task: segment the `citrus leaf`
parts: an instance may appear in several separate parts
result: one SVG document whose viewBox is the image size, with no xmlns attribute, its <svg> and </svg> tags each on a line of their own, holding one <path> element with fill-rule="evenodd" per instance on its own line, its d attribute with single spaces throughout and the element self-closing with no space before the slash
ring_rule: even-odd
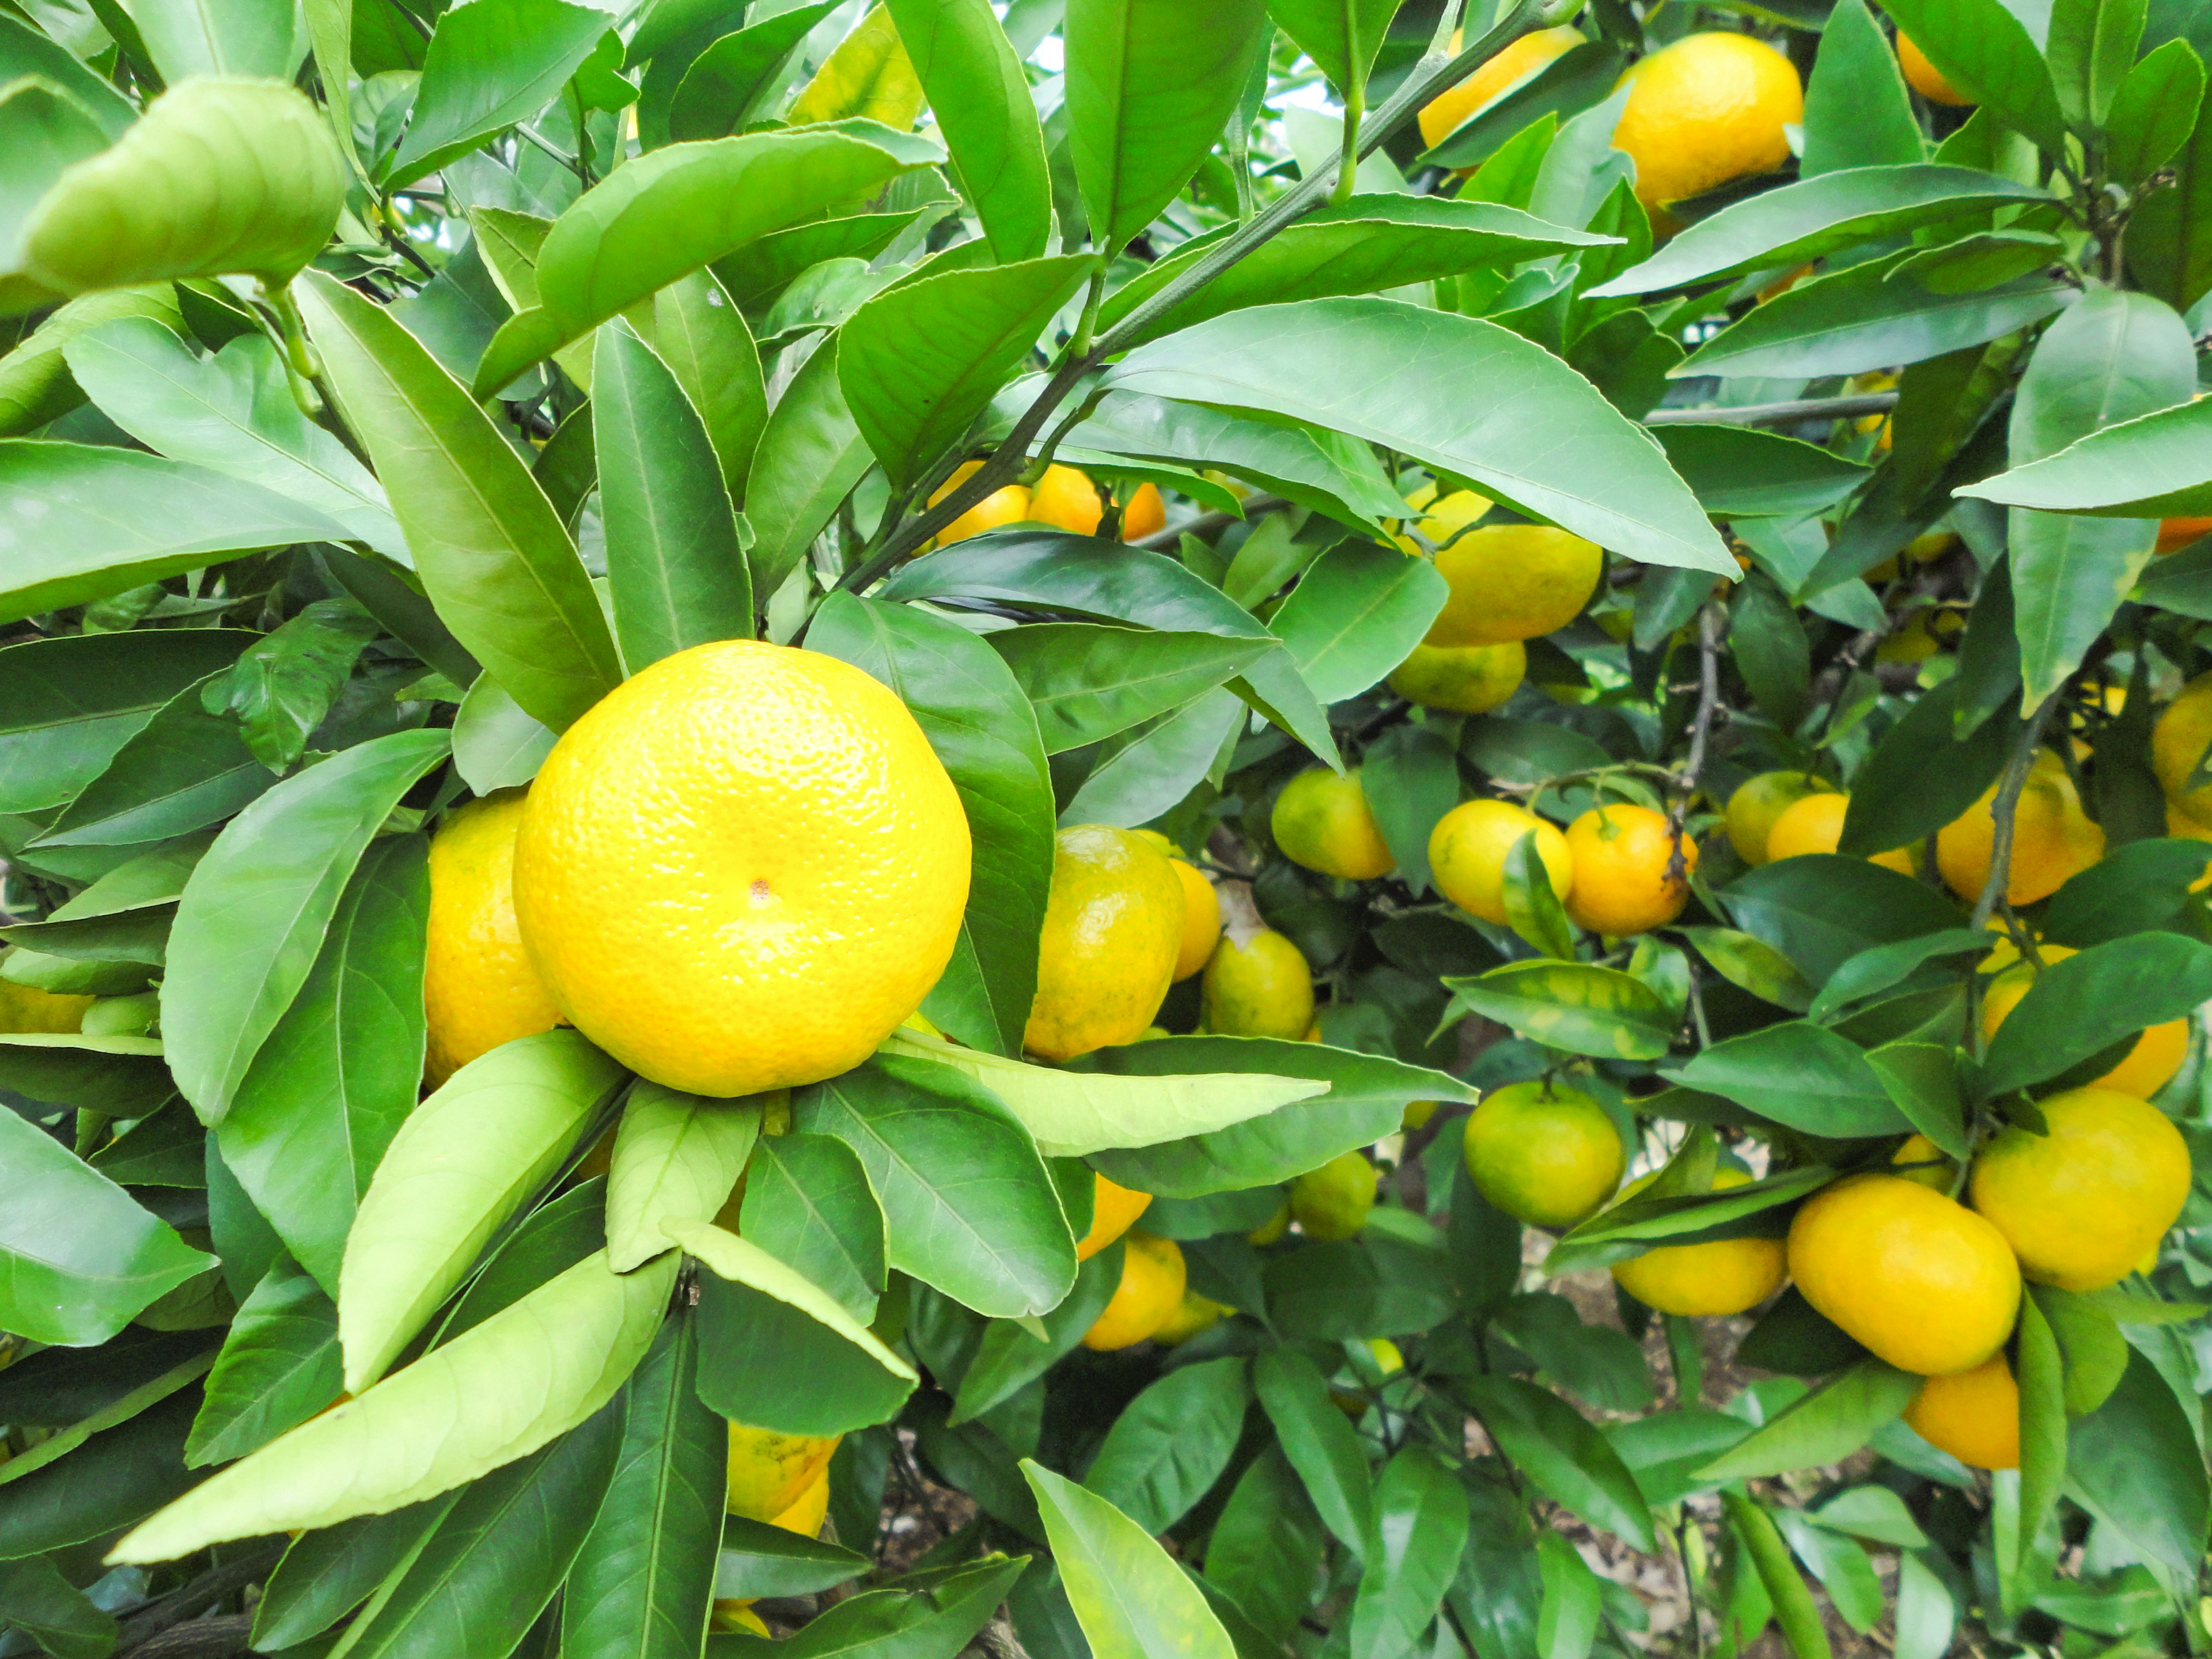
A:
<svg viewBox="0 0 2212 1659">
<path fill-rule="evenodd" d="M 1960 488 L 1958 493 L 2010 505 L 2108 518 L 2149 518 L 2212 513 L 2212 459 L 2208 459 L 2207 436 L 2212 434 L 2212 406 L 2194 401 L 2100 428 L 2050 456 Z"/>
<path fill-rule="evenodd" d="M 611 1273 L 603 1254 L 594 1255 L 410 1365 L 221 1472 L 135 1528 L 114 1547 L 111 1560 L 142 1563 L 171 1560 L 222 1540 L 325 1527 L 356 1516 L 385 1513 L 452 1489 L 537 1449 L 591 1417 L 614 1395 L 644 1355 L 662 1321 L 679 1260 L 672 1250 L 647 1268 L 625 1275 Z"/>
<path fill-rule="evenodd" d="M 652 343 L 701 416 L 731 499 L 742 501 L 759 440 L 769 412 L 758 350 L 741 313 L 711 271 L 701 270 L 680 280 L 655 295 Z"/>
<path fill-rule="evenodd" d="M 687 1095 L 642 1079 L 632 1085 L 617 1134 L 608 1184 L 606 1234 L 610 1265 L 617 1272 L 629 1271 L 670 1247 L 672 1231 L 712 1221 L 735 1188 L 759 1133 L 763 1108 L 758 1100 L 730 1101 Z"/>
<path fill-rule="evenodd" d="M 1372 1533 L 1350 1620 L 1350 1650 L 1356 1659 L 1400 1659 L 1412 1651 L 1437 1614 L 1466 1547 L 1469 1509 L 1462 1487 L 1428 1447 L 1413 1444 L 1399 1450 L 1383 1468 L 1374 1491 Z"/>
<path fill-rule="evenodd" d="M 421 78 L 407 127 L 383 185 L 388 191 L 418 180 L 477 147 L 490 136 L 540 113 L 608 32 L 611 19 L 604 10 L 552 0 L 478 0 L 440 14 L 422 61 Z"/>
<path fill-rule="evenodd" d="M 873 1320 L 885 1280 L 885 1226 L 884 1216 L 857 1155 L 842 1141 L 819 1134 L 787 1133 L 762 1139 L 746 1171 L 739 1232 L 813 1281 L 862 1323 Z"/>
<path fill-rule="evenodd" d="M 1564 1401 L 1534 1383 L 1518 1377 L 1492 1376 L 1462 1379 L 1458 1387 L 1500 1450 L 1540 1490 L 1593 1525 L 1609 1529 L 1638 1549 L 1652 1549 L 1655 1542 L 1652 1519 L 1632 1476 L 1599 1431 Z"/>
<path fill-rule="evenodd" d="M 437 1304 L 458 1285 L 487 1241 L 519 1204 L 550 1176 L 573 1146 L 593 1110 L 623 1077 L 621 1067 L 571 1030 L 562 1029 L 514 1040 L 466 1064 L 408 1117 L 375 1170 L 347 1242 L 337 1297 L 348 1389 L 357 1394 L 380 1376 Z"/>
<path fill-rule="evenodd" d="M 1200 1588 L 1143 1528 L 1106 1500 L 1028 1458 L 1020 1468 L 1032 1492 L 1073 1608 L 1092 1653 L 1102 1659 L 1233 1659 L 1236 1650 Z"/>
<path fill-rule="evenodd" d="M 1651 1060 L 1665 1055 L 1675 1025 L 1657 993 L 1624 972 L 1574 962 L 1538 961 L 1510 964 L 1475 977 L 1448 977 L 1443 981 L 1461 1006 L 1510 1026 L 1525 1036 L 1549 1046 L 1605 1058 Z"/>
<path fill-rule="evenodd" d="M 483 410 L 390 312 L 318 272 L 298 284 L 296 296 L 347 423 L 368 453 L 404 532 L 424 588 L 447 625 L 526 712 L 557 732 L 621 681 L 621 661 L 581 560 L 546 496 Z"/>
<path fill-rule="evenodd" d="M 1029 82 L 1018 57 L 988 0 L 888 0 L 888 9 L 950 149 L 965 194 L 974 205 L 995 260 L 1001 264 L 1036 258 L 1046 251 L 1051 228 L 1052 193 L 1043 135 Z"/>
<path fill-rule="evenodd" d="M 1182 1137 L 1208 1133 L 1328 1092 L 1328 1085 L 1310 1079 L 1247 1073 L 1140 1077 L 1066 1072 L 981 1053 L 902 1028 L 887 1038 L 880 1051 L 951 1067 L 988 1089 L 1014 1113 L 1048 1157 L 1081 1157 L 1111 1148 L 1147 1146 Z"/>
<path fill-rule="evenodd" d="M 1772 946 L 1750 934 L 1727 928 L 1692 927 L 1680 929 L 1710 964 L 1727 980 L 1754 995 L 1795 1012 L 1804 1012 L 1815 993 L 1794 964 Z"/>
<path fill-rule="evenodd" d="M 1086 1471 L 1084 1486 L 1110 1503 L 1150 1534 L 1165 1532 L 1203 1498 L 1226 1470 L 1237 1445 L 1251 1394 L 1243 1356 L 1231 1355 L 1180 1367 L 1146 1388 L 1117 1416 Z"/>
<path fill-rule="evenodd" d="M 323 1410 L 339 1396 L 341 1379 L 335 1306 L 311 1276 L 282 1256 L 243 1302 L 205 1387 L 204 1400 L 186 1444 L 185 1462 L 194 1468 L 233 1461 Z"/>
<path fill-rule="evenodd" d="M 1830 1029 L 1803 1021 L 1790 1021 L 1766 1027 L 1705 1048 L 1679 1069 L 1663 1073 L 1671 1082 L 1732 1100 L 1759 1115 L 1811 1134 L 1838 1139 L 1905 1133 L 1911 1127 L 1867 1060 L 1864 1050 Z"/>
<path fill-rule="evenodd" d="M 865 12 L 857 26 L 835 47 L 785 113 L 787 122 L 795 128 L 857 116 L 870 118 L 901 132 L 911 126 L 922 108 L 924 94 L 890 13 L 880 3 Z"/>
<path fill-rule="evenodd" d="M 2182 1018 L 2212 995 L 2212 946 L 2177 933 L 2152 933 L 2094 945 L 2043 969 L 1992 1038 L 1983 1066 L 1982 1085 L 1989 1096 L 1998 1096 L 2057 1075 L 2148 1026 Z"/>
<path fill-rule="evenodd" d="M 1862 1448 L 1876 1431 L 1899 1416 L 1915 1396 L 1923 1379 L 1869 1358 L 1790 1406 L 1721 1456 L 1697 1472 L 1699 1480 L 1722 1481 L 1759 1477 L 1841 1462 Z"/>
<path fill-rule="evenodd" d="M 42 320 L 39 326 L 0 359 L 0 437 L 27 433 L 71 411 L 87 398 L 70 374 L 64 351 L 70 340 L 107 322 L 125 318 L 148 318 L 175 329 L 183 327 L 172 285 L 165 283 L 92 294 L 69 301 Z"/>
<path fill-rule="evenodd" d="M 447 756 L 449 738 L 443 731 L 405 731 L 359 744 L 280 782 L 234 817 L 191 872 L 169 936 L 161 1005 L 168 1062 L 178 1085 L 206 1123 L 221 1120 L 258 1052 L 307 979 L 346 884 L 371 839 L 415 781 Z"/>
<path fill-rule="evenodd" d="M 464 781 L 478 796 L 526 784 L 533 779 L 556 738 L 556 734 L 520 708 L 489 674 L 480 673 L 463 696 L 453 725 L 453 765 Z"/>
<path fill-rule="evenodd" d="M 1303 1352 L 1286 1347 L 1266 1351 L 1255 1361 L 1255 1389 L 1281 1446 L 1324 1524 L 1356 1557 L 1367 1548 L 1372 1522 L 1372 1482 L 1358 1435 L 1331 1398 L 1325 1378 L 1314 1361 Z"/>
<path fill-rule="evenodd" d="M 1148 630 L 1084 623 L 1044 623 L 998 630 L 985 639 L 1009 665 L 1036 713 L 1048 755 L 1081 748 L 1183 706 L 1244 669 L 1271 647 L 1265 641 L 1202 633 Z"/>
</svg>

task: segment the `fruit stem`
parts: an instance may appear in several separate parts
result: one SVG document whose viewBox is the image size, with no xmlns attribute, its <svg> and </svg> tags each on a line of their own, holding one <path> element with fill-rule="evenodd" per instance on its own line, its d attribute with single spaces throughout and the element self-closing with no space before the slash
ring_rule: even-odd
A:
<svg viewBox="0 0 2212 1659">
<path fill-rule="evenodd" d="M 1358 155 L 1358 141 L 1364 106 L 1364 78 L 1346 90 L 1339 164 L 1332 198 L 1333 206 L 1341 207 L 1350 200 L 1354 186 Z"/>
<path fill-rule="evenodd" d="M 1990 806 L 1993 830 L 1989 871 L 1969 924 L 1975 930 L 1984 929 L 2001 896 L 2008 888 L 2016 807 L 2045 725 L 2059 698 L 2056 694 L 2047 696 L 2026 722 Z"/>
</svg>

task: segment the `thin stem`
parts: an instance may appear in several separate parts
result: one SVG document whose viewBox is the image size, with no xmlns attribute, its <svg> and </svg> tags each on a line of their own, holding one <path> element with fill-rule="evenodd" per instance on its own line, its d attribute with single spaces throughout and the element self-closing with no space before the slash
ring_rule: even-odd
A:
<svg viewBox="0 0 2212 1659">
<path fill-rule="evenodd" d="M 1784 424 L 1823 418 L 1844 418 L 1885 412 L 1895 408 L 1899 394 L 1891 391 L 1729 407 L 1679 407 L 1652 410 L 1644 417 L 1645 425 L 1686 423 L 1753 425 Z"/>
<path fill-rule="evenodd" d="M 1364 109 L 1364 81 L 1348 88 L 1343 118 L 1341 144 L 1333 197 L 1333 204 L 1340 208 L 1350 200 L 1354 187 L 1359 132 Z"/>
<path fill-rule="evenodd" d="M 1096 265 L 1090 276 L 1085 302 L 1076 330 L 1067 349 L 1068 358 L 1079 359 L 1087 356 L 1090 351 L 1099 310 L 1103 301 L 1106 273 L 1105 264 L 1102 261 Z"/>
<path fill-rule="evenodd" d="M 1993 830 L 1988 875 L 1972 915 L 1971 927 L 1977 931 L 1984 928 L 2008 884 L 2016 807 L 2046 722 L 2059 697 L 2055 694 L 2046 697 L 2026 724 L 2003 774 L 1990 807 Z"/>
<path fill-rule="evenodd" d="M 1707 750 L 1709 736 L 1718 707 L 1717 660 L 1721 615 L 1719 605 L 1710 602 L 1700 608 L 1698 623 L 1700 665 L 1698 701 L 1692 722 L 1690 747 L 1676 781 L 1677 797 L 1669 814 L 1669 830 L 1674 842 L 1666 879 L 1672 884 L 1687 879 L 1680 830 L 1685 815 L 1698 787 Z"/>
</svg>

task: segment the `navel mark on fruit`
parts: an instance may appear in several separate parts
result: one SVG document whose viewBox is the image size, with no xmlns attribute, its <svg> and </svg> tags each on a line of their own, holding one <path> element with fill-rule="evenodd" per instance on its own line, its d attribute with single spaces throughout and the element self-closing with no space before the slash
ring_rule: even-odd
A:
<svg viewBox="0 0 2212 1659">
<path fill-rule="evenodd" d="M 755 902 L 765 902 L 771 896 L 771 890 L 769 882 L 764 878 L 756 878 L 750 884 L 750 894 Z"/>
</svg>

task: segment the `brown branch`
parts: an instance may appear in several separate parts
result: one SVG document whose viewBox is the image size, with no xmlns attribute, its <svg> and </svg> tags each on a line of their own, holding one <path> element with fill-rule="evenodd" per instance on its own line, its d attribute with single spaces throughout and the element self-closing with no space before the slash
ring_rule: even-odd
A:
<svg viewBox="0 0 2212 1659">
<path fill-rule="evenodd" d="M 1711 730 L 1719 708 L 1717 662 L 1721 616 L 1720 606 L 1710 601 L 1700 608 L 1698 620 L 1699 676 L 1698 700 L 1692 722 L 1690 747 L 1676 781 L 1676 797 L 1668 816 L 1671 847 L 1665 879 L 1670 886 L 1686 884 L 1687 868 L 1682 831 L 1683 822 L 1698 785 L 1708 748 Z"/>
<path fill-rule="evenodd" d="M 166 1630 L 136 1645 L 117 1650 L 116 1659 L 225 1659 L 247 1652 L 252 1625 L 252 1616 L 241 1614 L 193 1620 Z"/>
<path fill-rule="evenodd" d="M 248 1584 L 264 1577 L 283 1555 L 281 1543 L 216 1566 L 178 1589 L 145 1606 L 120 1624 L 117 1652 L 118 1656 L 162 1655 L 173 1650 L 152 1645 L 160 1634 L 190 1620 Z"/>
</svg>

